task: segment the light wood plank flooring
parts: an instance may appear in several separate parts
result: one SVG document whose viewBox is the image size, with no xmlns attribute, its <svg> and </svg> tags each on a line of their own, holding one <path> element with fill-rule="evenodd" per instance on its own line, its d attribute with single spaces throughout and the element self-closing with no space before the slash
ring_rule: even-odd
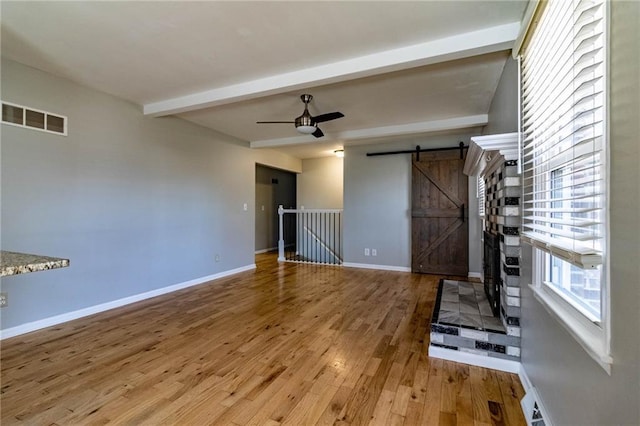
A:
<svg viewBox="0 0 640 426">
<path fill-rule="evenodd" d="M 311 425 L 315 424 L 360 425 L 524 425 L 519 403 L 524 393 L 516 375 L 427 358 L 428 330 L 439 277 L 435 276 L 291 264 L 279 265 L 271 254 L 257 257 L 258 269 L 1 342 L 1 421 L 3 425 L 21 424 L 38 425 L 120 424 L 141 425 L 179 424 L 184 425 Z"/>
</svg>

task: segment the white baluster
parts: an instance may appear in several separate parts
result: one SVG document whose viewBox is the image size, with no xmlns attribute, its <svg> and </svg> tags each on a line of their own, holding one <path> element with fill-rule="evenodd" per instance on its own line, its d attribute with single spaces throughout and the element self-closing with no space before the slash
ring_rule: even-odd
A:
<svg viewBox="0 0 640 426">
<path fill-rule="evenodd" d="M 283 218 L 284 212 L 283 205 L 280 205 L 278 209 L 279 219 L 279 230 L 278 253 L 278 261 L 281 262 L 285 261 L 284 250 L 284 245 Z"/>
</svg>

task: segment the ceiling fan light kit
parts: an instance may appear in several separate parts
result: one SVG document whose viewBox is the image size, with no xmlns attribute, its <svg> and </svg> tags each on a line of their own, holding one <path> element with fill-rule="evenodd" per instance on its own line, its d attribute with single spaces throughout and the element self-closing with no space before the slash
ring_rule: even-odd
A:
<svg viewBox="0 0 640 426">
<path fill-rule="evenodd" d="M 301 126 L 296 126 L 296 130 L 304 134 L 310 134 L 314 133 L 317 129 L 317 127 L 316 126 L 308 125 L 299 125 Z"/>
<path fill-rule="evenodd" d="M 311 134 L 317 138 L 324 136 L 324 134 L 321 129 L 317 127 L 317 123 L 329 121 L 344 117 L 344 115 L 340 112 L 335 112 L 323 114 L 313 117 L 308 110 L 308 104 L 313 98 L 313 96 L 309 94 L 304 94 L 299 97 L 305 105 L 303 113 L 294 120 L 290 122 L 284 121 L 258 121 L 257 124 L 275 124 L 290 123 L 294 124 L 297 131 L 304 134 Z"/>
</svg>

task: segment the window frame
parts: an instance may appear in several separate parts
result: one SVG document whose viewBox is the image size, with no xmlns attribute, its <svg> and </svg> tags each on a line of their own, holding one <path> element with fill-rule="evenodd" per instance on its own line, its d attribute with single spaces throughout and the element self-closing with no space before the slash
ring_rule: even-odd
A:
<svg viewBox="0 0 640 426">
<path fill-rule="evenodd" d="M 610 172 L 609 147 L 610 133 L 609 129 L 610 117 L 610 51 L 609 47 L 610 33 L 610 5 L 609 1 L 604 1 L 604 35 L 605 39 L 604 48 L 605 66 L 604 85 L 605 89 L 603 107 L 603 137 L 605 142 L 603 148 L 604 157 L 603 172 L 605 181 L 603 198 L 604 240 L 605 251 L 600 273 L 600 299 L 601 311 L 599 320 L 562 292 L 547 280 L 552 254 L 542 250 L 529 242 L 532 246 L 532 282 L 529 286 L 536 299 L 555 320 L 556 320 L 610 376 L 613 361 L 610 350 L 611 331 L 610 310 L 610 261 L 607 250 L 610 245 L 610 221 L 609 214 Z M 519 108 L 522 104 L 522 88 L 521 81 L 522 69 L 520 69 L 518 93 L 520 97 Z M 522 136 L 522 116 L 520 116 L 520 133 Z M 521 148 L 521 155 L 525 152 Z M 519 66 L 522 61 L 518 60 Z"/>
<path fill-rule="evenodd" d="M 601 321 L 595 321 L 591 319 L 577 306 L 572 303 L 560 292 L 546 282 L 546 278 L 548 263 L 548 254 L 534 247 L 532 251 L 532 282 L 529 286 L 533 292 L 536 299 L 554 319 L 562 325 L 569 333 L 600 366 L 609 374 L 611 373 L 612 358 L 610 354 L 610 343 L 609 296 L 607 289 L 608 268 L 604 264 L 602 275 L 606 284 L 601 286 Z"/>
</svg>

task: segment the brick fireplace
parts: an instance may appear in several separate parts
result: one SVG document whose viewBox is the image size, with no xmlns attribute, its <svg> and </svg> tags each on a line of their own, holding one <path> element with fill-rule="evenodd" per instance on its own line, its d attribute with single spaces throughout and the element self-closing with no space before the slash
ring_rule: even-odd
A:
<svg viewBox="0 0 640 426">
<path fill-rule="evenodd" d="M 521 250 L 520 245 L 521 207 L 522 189 L 517 170 L 517 159 L 506 159 L 502 152 L 495 152 L 487 154 L 490 158 L 494 157 L 478 175 L 485 180 L 485 232 L 495 237 L 499 242 L 499 304 L 500 316 L 506 328 L 508 335 L 520 337 L 520 262 Z M 518 349 L 515 353 L 520 354 Z"/>
<path fill-rule="evenodd" d="M 430 355 L 500 369 L 515 368 L 514 364 L 496 364 L 496 359 L 520 362 L 520 239 L 522 187 L 518 170 L 518 133 L 472 137 L 464 169 L 465 174 L 483 179 L 485 186 L 485 199 L 478 202 L 484 202 L 485 212 L 482 231 L 484 248 L 483 253 L 483 284 L 477 284 L 444 280 L 440 286 L 431 327 Z M 472 314 L 469 305 L 473 302 L 471 294 L 475 294 L 480 320 Z M 457 299 L 459 312 L 456 317 L 455 304 Z"/>
</svg>

